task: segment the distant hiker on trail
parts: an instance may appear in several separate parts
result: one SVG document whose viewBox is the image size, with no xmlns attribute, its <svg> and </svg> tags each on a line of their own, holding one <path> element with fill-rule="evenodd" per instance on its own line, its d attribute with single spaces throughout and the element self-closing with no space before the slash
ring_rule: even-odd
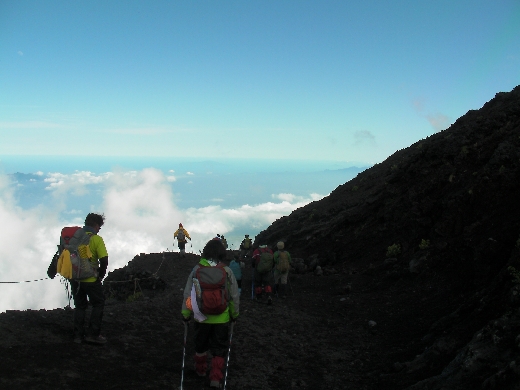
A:
<svg viewBox="0 0 520 390">
<path fill-rule="evenodd" d="M 222 244 L 226 250 L 228 247 L 227 241 L 224 237 L 224 235 L 221 235 L 221 240 Z"/>
<path fill-rule="evenodd" d="M 254 283 L 255 287 L 254 289 L 256 300 L 259 301 L 262 299 L 262 293 L 265 292 L 267 296 L 267 303 L 268 305 L 272 304 L 272 290 L 273 278 L 272 271 L 274 263 L 273 254 L 272 250 L 265 245 L 260 245 L 253 253 L 252 260 L 252 266 L 254 269 Z"/>
<path fill-rule="evenodd" d="M 238 255 L 235 255 L 233 260 L 230 263 L 229 268 L 232 270 L 238 285 L 239 295 L 241 295 L 242 275 L 242 268 L 238 258 Z"/>
<path fill-rule="evenodd" d="M 239 314 L 239 295 L 237 283 L 232 270 L 223 263 L 226 257 L 226 252 L 219 240 L 212 239 L 205 246 L 199 263 L 194 267 L 189 276 L 184 291 L 184 297 L 181 310 L 183 321 L 189 323 L 192 313 L 194 317 L 195 365 L 196 374 L 201 377 L 206 376 L 208 368 L 208 352 L 212 352 L 211 368 L 209 373 L 210 387 L 219 388 L 224 377 L 222 370 L 225 364 L 226 350 L 228 346 L 228 325 L 230 321 L 234 322 Z"/>
<path fill-rule="evenodd" d="M 179 228 L 175 231 L 174 235 L 174 239 L 177 238 L 178 242 L 178 246 L 181 254 L 185 254 L 185 246 L 188 238 L 191 242 L 191 239 L 188 233 L 183 227 L 182 223 L 179 223 Z"/>
<path fill-rule="evenodd" d="M 246 234 L 240 245 L 240 259 L 243 260 L 245 256 L 249 253 L 252 247 L 252 240 L 248 237 L 250 236 Z"/>
<path fill-rule="evenodd" d="M 282 298 L 286 298 L 286 287 L 288 279 L 288 275 L 291 265 L 292 261 L 289 252 L 284 250 L 284 242 L 281 241 L 277 243 L 278 250 L 274 254 L 274 262 L 275 266 L 274 271 L 274 276 L 275 290 L 278 295 Z"/>
<path fill-rule="evenodd" d="M 85 220 L 83 229 L 86 234 L 90 236 L 88 243 L 91 267 L 97 270 L 97 276 L 77 280 L 71 279 L 70 282 L 75 308 L 74 315 L 74 343 L 82 343 L 83 340 L 90 343 L 101 344 L 105 344 L 107 340 L 100 334 L 102 321 L 104 310 L 105 299 L 101 282 L 106 273 L 108 264 L 108 255 L 103 238 L 97 234 L 103 225 L 105 216 L 93 213 L 89 213 Z M 89 302 L 92 306 L 92 308 L 88 327 L 85 331 L 85 322 L 86 312 Z"/>
</svg>

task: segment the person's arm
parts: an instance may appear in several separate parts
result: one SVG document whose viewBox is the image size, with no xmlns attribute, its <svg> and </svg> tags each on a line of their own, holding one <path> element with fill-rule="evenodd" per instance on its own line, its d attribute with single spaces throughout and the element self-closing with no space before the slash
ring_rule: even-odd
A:
<svg viewBox="0 0 520 390">
<path fill-rule="evenodd" d="M 186 305 L 186 301 L 188 297 L 191 297 L 191 292 L 193 284 L 193 277 L 194 271 L 192 271 L 189 276 L 186 283 L 183 295 L 183 300 L 182 302 L 181 313 L 184 319 L 190 318 L 192 311 L 188 309 Z"/>
<path fill-rule="evenodd" d="M 236 319 L 239 314 L 239 304 L 240 296 L 238 290 L 238 285 L 235 276 L 233 272 L 229 267 L 225 267 L 226 272 L 228 276 L 229 290 L 230 295 L 231 299 L 228 305 L 229 307 L 229 313 L 232 319 Z"/>
<path fill-rule="evenodd" d="M 101 280 L 105 277 L 108 265 L 108 256 L 106 256 L 99 259 L 99 260 L 98 279 Z"/>
</svg>

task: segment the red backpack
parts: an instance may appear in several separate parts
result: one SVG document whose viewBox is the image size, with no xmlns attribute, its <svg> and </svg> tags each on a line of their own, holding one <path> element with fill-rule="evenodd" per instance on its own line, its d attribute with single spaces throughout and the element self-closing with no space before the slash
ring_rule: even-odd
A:
<svg viewBox="0 0 520 390">
<path fill-rule="evenodd" d="M 201 289 L 201 294 L 200 301 L 197 302 L 201 312 L 205 314 L 220 314 L 224 312 L 228 305 L 230 293 L 229 293 L 227 280 L 228 276 L 223 263 L 219 263 L 216 267 L 199 265 L 199 268 L 195 271 L 195 276 L 199 282 Z"/>
</svg>

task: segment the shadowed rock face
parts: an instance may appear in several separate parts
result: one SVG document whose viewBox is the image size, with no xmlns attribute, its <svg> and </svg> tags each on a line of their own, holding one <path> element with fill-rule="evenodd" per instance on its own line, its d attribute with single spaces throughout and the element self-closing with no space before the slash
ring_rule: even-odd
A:
<svg viewBox="0 0 520 390">
<path fill-rule="evenodd" d="M 283 241 L 293 260 L 287 299 L 278 299 L 270 306 L 251 300 L 251 264 L 244 269 L 239 319 L 235 328 L 228 378 L 228 389 L 363 389 L 367 390 L 518 389 L 520 357 L 520 86 L 508 93 L 500 93 L 479 110 L 469 112 L 448 129 L 403 149 L 336 189 L 329 197 L 312 203 L 280 219 L 256 237 L 254 245 L 267 244 L 275 250 L 277 241 Z M 138 255 L 124 268 L 110 272 L 103 284 L 108 297 L 102 333 L 110 340 L 102 347 L 72 343 L 72 310 L 9 311 L 0 315 L 0 384 L 2 388 L 161 389 L 180 386 L 184 328 L 180 319 L 182 292 L 188 274 L 199 258 L 193 254 L 155 253 Z M 205 383 L 193 373 L 191 327 L 186 357 L 185 389 L 202 388 Z"/>
<path fill-rule="evenodd" d="M 419 382 L 412 388 L 471 388 L 485 383 L 486 388 L 513 388 L 519 377 L 518 349 L 520 338 L 519 304 L 520 298 L 520 264 L 519 259 L 520 231 L 520 86 L 508 93 L 499 93 L 479 110 L 470 111 L 446 130 L 433 135 L 397 152 L 383 162 L 361 173 L 354 179 L 339 187 L 327 198 L 310 204 L 277 221 L 257 236 L 255 244 L 273 245 L 283 239 L 295 257 L 306 259 L 314 257 L 322 268 L 343 272 L 361 271 L 372 276 L 363 287 L 386 294 L 401 294 L 404 289 L 415 285 L 414 294 L 426 303 L 422 310 L 434 310 L 439 318 L 424 335 L 414 341 L 425 346 L 425 351 L 404 364 L 396 364 L 396 377 L 414 377 Z M 387 254 L 391 245 L 396 253 Z"/>
</svg>

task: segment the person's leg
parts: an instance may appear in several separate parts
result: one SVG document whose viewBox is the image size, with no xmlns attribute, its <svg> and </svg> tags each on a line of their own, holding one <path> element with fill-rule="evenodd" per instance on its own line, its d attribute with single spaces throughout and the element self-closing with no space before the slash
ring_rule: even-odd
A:
<svg viewBox="0 0 520 390">
<path fill-rule="evenodd" d="M 255 295 L 257 300 L 260 299 L 261 299 L 262 293 L 262 278 L 263 280 L 262 273 L 261 275 L 258 271 L 257 273 L 255 268 L 254 278 L 255 282 Z"/>
<path fill-rule="evenodd" d="M 105 299 L 103 291 L 101 282 L 99 280 L 95 282 L 86 283 L 82 283 L 84 289 L 89 298 L 90 303 L 92 306 L 92 310 L 88 330 L 88 334 L 93 337 L 98 337 L 101 332 L 102 321 L 104 312 Z"/>
<path fill-rule="evenodd" d="M 210 387 L 219 387 L 223 377 L 223 373 L 222 371 L 225 365 L 225 361 L 228 345 L 228 323 L 223 324 L 214 324 L 212 327 L 212 332 L 210 338 L 210 347 L 213 357 L 211 361 L 211 369 L 209 374 L 210 382 Z"/>
<path fill-rule="evenodd" d="M 88 302 L 86 293 L 82 287 L 79 282 L 72 280 L 70 282 L 71 290 L 75 307 L 74 314 L 74 340 L 77 342 L 81 342 L 85 335 L 85 318 L 86 310 L 88 306 Z"/>
<path fill-rule="evenodd" d="M 286 288 L 288 276 L 288 272 L 281 274 L 280 283 L 280 295 L 282 298 L 286 298 Z"/>
<path fill-rule="evenodd" d="M 209 333 L 211 329 L 211 324 L 202 324 L 194 321 L 194 330 L 195 350 L 194 363 L 196 374 L 200 376 L 205 376 L 207 371 L 207 352 L 209 348 Z"/>
<path fill-rule="evenodd" d="M 279 294 L 279 283 L 281 276 L 280 272 L 276 270 L 274 272 L 274 294 L 278 296 Z"/>
<path fill-rule="evenodd" d="M 270 304 L 272 303 L 272 289 L 273 279 L 272 272 L 267 272 L 269 273 L 264 274 L 262 282 L 263 282 L 264 286 L 264 290 L 267 296 L 267 303 Z"/>
</svg>

